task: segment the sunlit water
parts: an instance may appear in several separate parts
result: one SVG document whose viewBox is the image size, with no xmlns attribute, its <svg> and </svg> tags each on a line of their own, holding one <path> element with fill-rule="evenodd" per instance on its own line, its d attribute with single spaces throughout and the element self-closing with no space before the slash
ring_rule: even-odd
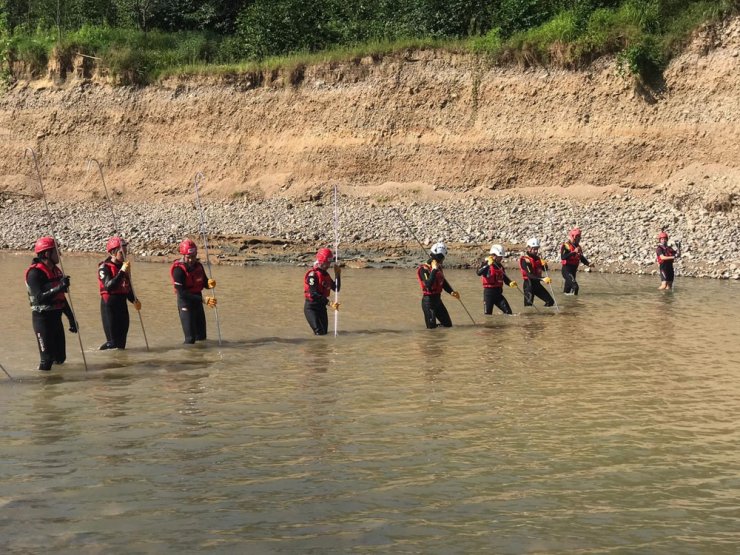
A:
<svg viewBox="0 0 740 555">
<path fill-rule="evenodd" d="M 139 321 L 133 316 L 127 352 L 96 351 L 102 340 L 94 259 L 65 257 L 88 366 L 85 372 L 76 336 L 68 335 L 68 363 L 47 375 L 34 370 L 38 360 L 23 283 L 28 256 L 0 255 L 0 278 L 4 285 L 0 361 L 16 380 L 0 379 L 2 462 L 0 469 L 0 545 L 3 553 L 709 553 L 737 553 L 740 546 L 740 323 L 737 317 L 740 289 L 736 283 L 679 279 L 675 293 L 658 292 L 655 277 L 582 275 L 580 298 L 558 296 L 560 310 L 523 311 L 520 292 L 505 291 L 517 316 L 482 316 L 480 283 L 472 270 L 447 272 L 477 324 L 453 298 L 445 297 L 456 327 L 425 331 L 414 270 L 345 270 L 339 337 L 313 338 L 302 314 L 302 267 L 215 268 L 223 346 L 218 347 L 214 314 L 209 312 L 209 343 L 184 347 L 166 265 L 135 263 L 134 276 L 151 351 L 146 351 Z"/>
</svg>

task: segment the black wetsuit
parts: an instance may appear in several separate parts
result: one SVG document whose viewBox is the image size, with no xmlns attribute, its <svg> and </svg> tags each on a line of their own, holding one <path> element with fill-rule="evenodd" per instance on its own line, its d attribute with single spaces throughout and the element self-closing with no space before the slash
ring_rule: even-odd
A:
<svg viewBox="0 0 740 555">
<path fill-rule="evenodd" d="M 417 275 L 424 293 L 421 302 L 426 328 L 433 329 L 438 326 L 437 322 L 444 327 L 452 327 L 452 322 L 448 312 L 444 304 L 441 299 L 441 290 L 452 293 L 453 289 L 444 277 L 443 271 L 439 268 L 433 269 L 429 266 L 431 259 L 426 264 L 419 267 L 417 271 Z"/>
<path fill-rule="evenodd" d="M 512 311 L 506 299 L 503 295 L 503 287 L 493 287 L 484 285 L 483 294 L 484 314 L 488 315 L 492 314 L 493 306 L 497 307 L 505 314 L 512 314 Z M 483 265 L 477 270 L 476 274 L 484 278 L 489 278 L 491 275 L 492 268 L 504 274 L 502 276 L 504 284 L 508 286 L 512 281 L 505 273 L 501 264 L 494 262 L 493 267 L 484 261 Z"/>
<path fill-rule="evenodd" d="M 528 259 L 528 256 L 534 259 L 540 259 L 532 255 L 528 255 L 520 258 L 520 267 L 524 281 L 523 285 L 524 293 L 524 306 L 532 306 L 535 296 L 543 300 L 546 307 L 554 306 L 554 300 L 550 294 L 542 284 L 543 278 L 535 273 L 531 263 Z"/>
<path fill-rule="evenodd" d="M 133 302 L 135 298 L 126 273 L 119 270 L 123 265 L 109 258 L 99 264 L 98 275 L 99 282 L 102 286 L 100 308 L 103 327 L 107 342 L 101 346 L 101 350 L 114 348 L 125 349 L 130 322 L 127 301 Z M 115 276 L 109 264 L 113 264 L 117 268 Z"/>
<path fill-rule="evenodd" d="M 583 254 L 579 252 L 577 258 L 574 250 L 575 246 L 569 241 L 561 245 L 560 256 L 562 261 L 568 261 L 568 263 L 563 263 L 561 271 L 564 281 L 564 293 L 578 295 L 579 291 L 579 285 L 576 280 L 579 264 L 582 263 L 589 267 L 589 262 Z"/>
<path fill-rule="evenodd" d="M 196 261 L 187 273 L 178 265 L 173 265 L 171 273 L 177 297 L 177 307 L 184 335 L 184 343 L 189 344 L 205 340 L 207 336 L 207 330 L 205 313 L 203 303 L 202 288 L 195 293 L 192 287 L 189 289 L 187 284 L 195 279 L 205 287 L 208 283 L 201 263 Z"/>
<path fill-rule="evenodd" d="M 62 364 L 66 359 L 66 342 L 62 318 L 62 313 L 69 319 L 70 329 L 76 332 L 77 328 L 73 313 L 66 299 L 62 299 L 61 295 L 68 290 L 68 281 L 63 280 L 56 286 L 42 270 L 32 267 L 27 272 L 26 281 L 32 312 L 32 325 L 37 340 L 40 356 L 39 370 L 50 370 L 53 363 Z M 40 263 L 42 259 L 34 258 L 34 264 Z"/>
<path fill-rule="evenodd" d="M 659 262 L 659 269 L 662 282 L 673 283 L 675 275 L 674 272 L 674 260 L 660 261 L 660 257 L 663 256 L 677 257 L 677 251 L 668 246 L 658 245 L 656 251 L 657 258 Z"/>
<path fill-rule="evenodd" d="M 328 272 L 316 266 L 315 266 L 304 275 L 304 315 L 315 335 L 326 335 L 328 332 L 328 319 L 327 306 L 330 301 L 329 297 L 330 291 L 334 291 L 339 292 L 341 285 L 341 276 L 338 276 L 333 280 Z"/>
</svg>

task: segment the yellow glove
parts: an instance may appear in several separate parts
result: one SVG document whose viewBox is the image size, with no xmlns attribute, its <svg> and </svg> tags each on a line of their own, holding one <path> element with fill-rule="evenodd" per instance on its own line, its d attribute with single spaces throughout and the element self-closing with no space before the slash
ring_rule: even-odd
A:
<svg viewBox="0 0 740 555">
<path fill-rule="evenodd" d="M 208 279 L 207 282 L 207 287 L 208 289 L 212 289 L 216 287 L 216 281 L 213 279 Z"/>
<path fill-rule="evenodd" d="M 329 301 L 328 305 L 334 310 L 339 310 L 340 304 L 342 303 Z"/>
<path fill-rule="evenodd" d="M 543 280 L 544 283 L 546 284 L 550 284 L 552 281 L 550 277 L 545 277 Z"/>
<path fill-rule="evenodd" d="M 212 297 L 205 297 L 204 300 L 204 304 L 211 308 L 216 307 L 217 303 L 217 299 Z"/>
<path fill-rule="evenodd" d="M 459 292 L 455 291 L 454 290 L 451 294 L 451 296 L 458 300 L 460 299 L 460 295 Z"/>
<path fill-rule="evenodd" d="M 126 261 L 124 261 L 121 267 L 121 271 L 124 272 L 128 273 L 130 268 L 130 263 L 127 259 Z"/>
<path fill-rule="evenodd" d="M 437 269 L 439 268 L 439 264 L 437 260 L 433 259 L 431 263 L 431 268 L 433 269 Z"/>
<path fill-rule="evenodd" d="M 494 258 L 491 256 L 490 256 L 486 258 L 486 262 L 487 262 L 489 266 L 493 266 L 494 262 Z"/>
<path fill-rule="evenodd" d="M 341 274 L 341 267 L 335 263 L 334 268 L 335 277 L 339 277 Z"/>
<path fill-rule="evenodd" d="M 545 259 L 541 259 L 541 263 L 543 268 L 546 269 L 548 269 L 548 263 Z"/>
<path fill-rule="evenodd" d="M 516 281 L 512 281 L 509 283 L 509 287 L 513 288 L 517 287 L 517 283 Z"/>
<path fill-rule="evenodd" d="M 142 306 L 141 302 L 137 299 L 135 299 L 133 303 L 134 304 L 134 308 L 138 311 L 140 311 Z"/>
</svg>

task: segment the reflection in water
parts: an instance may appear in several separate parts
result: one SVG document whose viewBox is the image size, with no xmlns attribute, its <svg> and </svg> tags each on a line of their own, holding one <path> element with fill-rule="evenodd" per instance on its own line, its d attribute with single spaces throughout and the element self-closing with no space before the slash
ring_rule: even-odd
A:
<svg viewBox="0 0 740 555">
<path fill-rule="evenodd" d="M 444 329 L 434 329 L 436 330 L 422 331 L 414 334 L 415 345 L 418 351 L 420 361 L 422 361 L 422 367 L 424 374 L 430 381 L 434 381 L 436 377 L 444 371 L 451 363 L 447 356 L 447 348 L 450 330 Z"/>
<path fill-rule="evenodd" d="M 220 553 L 324 552 L 519 553 L 528 552 L 735 553 L 740 525 L 736 499 L 740 496 L 737 415 L 740 411 L 740 325 L 725 311 L 740 300 L 737 284 L 685 280 L 677 293 L 659 294 L 650 278 L 582 276 L 582 296 L 559 299 L 562 312 L 522 310 L 520 298 L 510 298 L 516 316 L 493 315 L 482 325 L 425 330 L 418 314 L 418 288 L 395 271 L 375 271 L 359 296 L 351 288 L 363 278 L 347 271 L 340 337 L 313 338 L 303 319 L 301 290 L 285 291 L 284 283 L 301 283 L 303 268 L 218 268 L 224 343 L 184 347 L 171 296 L 160 294 L 167 281 L 167 265 L 138 265 L 138 294 L 144 299 L 151 352 L 138 347 L 135 325 L 125 352 L 100 352 L 88 346 L 89 373 L 73 350 L 65 367 L 47 377 L 32 371 L 37 354 L 28 320 L 8 318 L 0 338 L 0 350 L 23 379 L 1 382 L 3 463 L 0 467 L 0 502 L 4 552 L 28 553 L 50 548 L 55 552 Z M 76 307 L 84 332 L 100 321 L 94 260 L 73 259 L 64 263 L 75 277 Z M 0 278 L 12 289 L 6 297 L 10 313 L 28 315 L 19 262 L 11 259 L 0 265 Z M 480 294 L 479 282 L 452 270 L 450 278 L 468 299 Z M 264 295 L 243 298 L 243 283 L 262 283 Z M 466 315 L 452 304 L 453 320 L 463 323 Z"/>
</svg>

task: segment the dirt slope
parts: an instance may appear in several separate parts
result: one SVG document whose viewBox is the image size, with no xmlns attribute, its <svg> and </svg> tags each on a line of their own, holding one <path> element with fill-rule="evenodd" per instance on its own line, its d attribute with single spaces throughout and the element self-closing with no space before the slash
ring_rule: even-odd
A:
<svg viewBox="0 0 740 555">
<path fill-rule="evenodd" d="M 49 198 L 82 198 L 97 195 L 96 175 L 86 172 L 86 160 L 93 156 L 105 166 L 108 185 L 128 199 L 167 197 L 175 199 L 189 193 L 194 173 L 201 170 L 206 176 L 205 192 L 226 198 L 286 196 L 305 197 L 328 183 L 340 182 L 361 196 L 383 197 L 403 192 L 409 195 L 447 195 L 465 191 L 484 196 L 501 189 L 540 192 L 542 187 L 568 195 L 595 195 L 609 188 L 649 189 L 670 186 L 682 172 L 709 174 L 710 181 L 736 187 L 740 142 L 740 21 L 734 18 L 721 26 L 700 32 L 688 50 L 667 69 L 665 90 L 658 95 L 637 90 L 633 82 L 617 75 L 613 60 L 602 60 L 587 71 L 507 68 L 491 68 L 472 56 L 433 51 L 413 52 L 380 60 L 364 59 L 352 63 L 304 68 L 291 74 L 180 79 L 140 89 L 111 87 L 100 80 L 75 77 L 18 83 L 0 98 L 0 191 L 34 194 L 37 190 L 30 164 L 21 154 L 26 146 L 37 149 Z"/>
</svg>

